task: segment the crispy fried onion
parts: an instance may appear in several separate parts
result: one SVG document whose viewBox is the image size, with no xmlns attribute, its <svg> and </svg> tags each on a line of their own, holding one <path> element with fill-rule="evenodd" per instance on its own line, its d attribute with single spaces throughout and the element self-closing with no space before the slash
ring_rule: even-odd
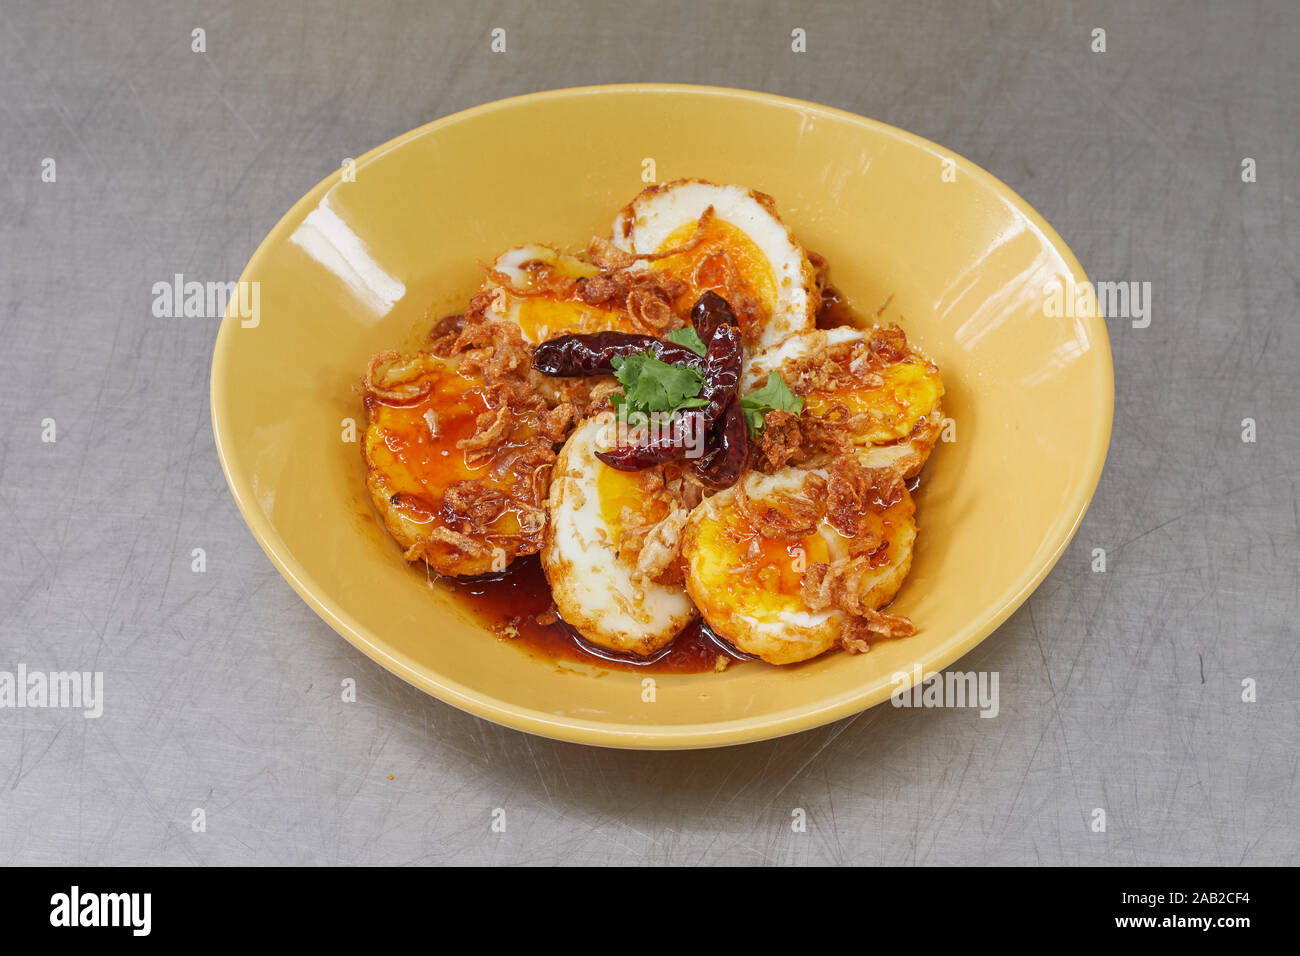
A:
<svg viewBox="0 0 1300 956">
<path fill-rule="evenodd" d="M 635 579 L 646 579 L 663 584 L 681 583 L 684 578 L 680 557 L 682 534 L 691 509 L 702 500 L 701 490 L 686 479 L 687 469 L 670 463 L 638 473 L 640 501 L 668 499 L 668 512 L 655 520 L 647 520 L 644 511 L 634 506 L 624 506 L 619 517 L 619 535 L 615 544 L 619 561 L 631 566 Z"/>
<path fill-rule="evenodd" d="M 545 525 L 545 510 L 537 496 L 539 486 L 549 482 L 549 466 L 541 466 L 546 470 L 539 474 L 533 474 L 519 484 L 507 489 L 492 486 L 480 479 L 469 479 L 452 484 L 445 490 L 442 505 L 442 517 L 447 524 L 463 533 L 505 540 L 516 540 L 520 545 L 520 553 L 531 553 L 526 547 L 536 539 L 540 547 L 540 535 Z M 507 511 L 514 511 L 520 527 L 518 533 L 504 533 L 493 528 L 494 523 Z"/>
<path fill-rule="evenodd" d="M 768 411 L 765 420 L 765 429 L 761 437 L 751 444 L 750 468 L 766 473 L 771 473 L 787 465 L 803 466 L 827 457 L 848 454 L 852 449 L 852 436 L 846 425 L 845 417 L 835 412 L 819 417 L 806 408 L 801 415 L 779 410 Z"/>
<path fill-rule="evenodd" d="M 863 584 L 870 569 L 871 556 L 866 554 L 835 561 L 830 564 L 814 563 L 806 569 L 803 579 L 801 598 L 812 612 L 834 608 L 845 612 L 849 617 L 842 630 L 841 645 L 852 654 L 868 651 L 873 639 L 904 637 L 915 633 L 915 625 L 905 617 L 884 613 L 863 602 Z"/>
<path fill-rule="evenodd" d="M 904 332 L 896 323 L 888 326 L 873 328 L 867 344 L 874 358 L 886 364 L 902 361 L 912 354 Z"/>
<path fill-rule="evenodd" d="M 412 562 L 429 556 L 436 544 L 443 544 L 464 555 L 471 557 L 495 557 L 505 558 L 505 550 L 499 546 L 466 535 L 446 527 L 434 526 L 427 533 L 416 540 L 404 553 L 405 561 Z"/>
<path fill-rule="evenodd" d="M 734 503 L 739 513 L 762 537 L 779 540 L 801 540 L 814 533 L 824 513 L 824 479 L 817 475 L 809 475 L 806 484 L 807 495 L 782 495 L 756 502 L 748 494 L 747 481 L 738 482 Z"/>
<path fill-rule="evenodd" d="M 634 577 L 647 579 L 663 584 L 680 583 L 684 576 L 680 558 L 682 535 L 689 513 L 685 508 L 674 506 L 666 516 L 651 528 L 644 538 L 637 556 Z"/>
<path fill-rule="evenodd" d="M 587 259 L 603 271 L 612 272 L 624 270 L 633 265 L 637 260 L 637 256 L 633 253 L 621 249 L 608 240 L 598 236 L 593 236 L 589 242 L 586 251 Z"/>
<path fill-rule="evenodd" d="M 664 465 L 664 489 L 674 504 L 689 511 L 695 508 L 704 499 L 704 487 L 697 479 L 693 467 L 688 467 L 679 462 L 670 462 Z"/>
<path fill-rule="evenodd" d="M 874 640 L 912 636 L 916 631 L 916 627 L 907 617 L 892 615 L 876 610 L 869 610 L 862 617 L 850 617 L 841 634 L 840 641 L 842 647 L 850 653 L 866 653 Z"/>
<path fill-rule="evenodd" d="M 841 534 L 852 539 L 855 553 L 874 551 L 883 541 L 875 526 L 877 511 L 890 507 L 902 499 L 905 492 L 905 484 L 900 474 L 888 468 L 864 468 L 854 457 L 845 455 L 836 458 L 830 466 L 825 499 L 827 521 Z"/>
<path fill-rule="evenodd" d="M 587 390 L 587 402 L 593 407 L 599 406 L 604 407 L 609 405 L 608 399 L 614 394 L 623 392 L 623 385 L 611 377 L 598 379 Z M 573 380 L 581 385 L 581 380 Z"/>
<path fill-rule="evenodd" d="M 783 410 L 774 410 L 766 413 L 764 430 L 757 441 L 750 441 L 750 468 L 769 473 L 799 459 L 804 446 L 803 436 L 798 415 Z"/>
<path fill-rule="evenodd" d="M 869 554 L 840 559 L 830 563 L 812 563 L 806 570 L 803 578 L 801 596 L 806 606 L 812 611 L 820 611 L 834 607 L 856 616 L 864 615 L 867 609 L 861 600 L 861 585 L 865 575 L 871 568 Z"/>
<path fill-rule="evenodd" d="M 566 403 L 551 407 L 524 384 L 500 383 L 486 388 L 483 393 L 489 408 L 477 416 L 475 433 L 455 443 L 464 452 L 466 465 L 471 468 L 488 468 L 490 477 L 499 481 L 513 476 L 509 484 L 512 490 L 500 504 L 520 510 L 524 535 L 540 531 L 545 519 L 540 506 L 547 494 L 551 470 L 556 459 L 555 446 L 564 440 L 577 415 L 575 407 Z M 469 519 L 474 530 L 484 530 L 482 523 L 472 519 L 479 512 L 460 508 L 454 500 L 450 507 L 455 518 Z"/>
<path fill-rule="evenodd" d="M 487 461 L 478 461 L 472 464 L 470 460 L 482 457 L 482 453 L 487 452 L 486 458 L 490 459 L 494 454 L 510 426 L 511 409 L 508 398 L 497 406 L 481 413 L 476 417 L 474 434 L 456 442 L 456 446 L 466 452 L 466 461 L 471 467 L 484 465 Z"/>
<path fill-rule="evenodd" d="M 428 357 L 420 352 L 405 359 L 398 351 L 386 351 L 372 357 L 365 373 L 362 385 L 365 393 L 385 401 L 403 404 L 413 402 L 424 396 L 432 388 L 433 378 L 426 374 L 429 370 Z"/>
<path fill-rule="evenodd" d="M 864 341 L 851 341 L 828 345 L 812 350 L 815 354 L 787 360 L 781 367 L 782 376 L 790 386 L 801 394 L 817 391 L 829 392 L 834 390 L 858 387 L 864 384 L 854 371 L 867 371 L 863 363 L 870 363 L 870 349 Z"/>
<path fill-rule="evenodd" d="M 691 251 L 702 241 L 716 213 L 710 205 L 699 218 L 692 236 L 681 244 L 653 253 L 633 253 L 620 249 L 610 242 L 594 236 L 586 248 L 589 260 L 602 270 L 599 275 L 579 280 L 573 292 L 578 299 L 590 305 L 622 304 L 637 330 L 656 335 L 684 324 L 672 308 L 673 303 L 690 288 L 689 284 L 681 278 L 656 269 L 632 270 L 636 264 L 656 261 Z M 732 295 L 742 299 L 746 295 L 735 281 L 729 280 L 725 286 L 729 293 L 728 301 L 736 308 Z M 736 272 L 728 257 L 726 267 L 733 280 Z M 742 307 L 753 300 L 745 299 Z"/>
<path fill-rule="evenodd" d="M 580 280 L 575 292 L 576 298 L 589 305 L 623 308 L 632 320 L 635 330 L 655 335 L 684 323 L 672 309 L 672 303 L 688 289 L 687 282 L 660 270 L 648 269 L 636 272 L 630 271 L 604 272 L 596 276 Z"/>
<path fill-rule="evenodd" d="M 873 328 L 864 340 L 846 341 L 816 350 L 810 356 L 788 360 L 781 368 L 782 376 L 797 394 L 806 394 L 812 391 L 828 392 L 843 389 L 857 389 L 882 386 L 885 382 L 881 373 L 885 366 L 904 361 L 913 355 L 903 331 L 896 325 Z"/>
<path fill-rule="evenodd" d="M 673 326 L 681 326 L 681 321 L 672 308 L 668 301 L 661 297 L 658 289 L 640 287 L 632 289 L 626 300 L 626 308 L 636 328 L 642 331 L 657 335 L 669 330 Z"/>
<path fill-rule="evenodd" d="M 448 515 L 462 521 L 472 532 L 481 534 L 487 531 L 492 523 L 501 515 L 511 498 L 504 490 L 486 484 L 480 480 L 464 480 L 450 485 L 444 490 L 443 507 Z"/>
<path fill-rule="evenodd" d="M 530 373 L 532 353 L 517 324 L 489 316 L 474 302 L 480 298 L 476 295 L 465 315 L 454 322 L 446 320 L 439 324 L 441 334 L 431 339 L 427 347 L 432 354 L 445 358 L 459 357 L 459 370 L 465 375 L 479 375 L 487 384 L 527 382 Z"/>
</svg>

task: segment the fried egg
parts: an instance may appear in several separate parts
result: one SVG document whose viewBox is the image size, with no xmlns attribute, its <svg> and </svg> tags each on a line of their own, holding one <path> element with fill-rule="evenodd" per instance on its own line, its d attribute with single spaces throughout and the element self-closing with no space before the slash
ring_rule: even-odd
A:
<svg viewBox="0 0 1300 956">
<path fill-rule="evenodd" d="M 683 538 L 687 590 L 712 630 L 739 649 L 778 666 L 814 658 L 836 645 L 850 621 L 849 613 L 835 606 L 809 607 L 804 576 L 853 561 L 849 583 L 862 607 L 878 609 L 893 599 L 908 572 L 916 532 L 912 499 L 899 483 L 897 500 L 866 502 L 857 542 L 841 533 L 825 514 L 826 470 L 785 468 L 770 475 L 750 471 L 739 483 L 705 500 L 690 515 Z M 782 535 L 773 533 L 776 526 L 784 526 Z"/>
<path fill-rule="evenodd" d="M 422 352 L 406 358 L 392 351 L 373 358 L 363 391 L 368 423 L 362 443 L 369 492 L 390 533 L 406 551 L 407 561 L 424 560 L 436 571 L 446 575 L 476 575 L 502 570 L 519 554 L 535 553 L 540 547 L 549 465 L 540 473 L 524 453 L 547 443 L 538 433 L 540 410 L 500 408 L 496 393 L 475 375 L 461 372 L 457 361 Z M 503 443 L 484 446 L 477 440 L 505 430 Z"/>
<path fill-rule="evenodd" d="M 645 548 L 663 544 L 666 530 L 672 559 L 676 561 L 676 541 L 687 512 L 665 489 L 661 469 L 627 473 L 607 466 L 594 454 L 613 445 L 615 415 L 605 411 L 582 423 L 571 435 L 559 455 L 549 495 L 547 528 L 540 556 L 559 616 L 591 643 L 617 651 L 647 656 L 665 646 L 698 615 L 682 584 L 661 584 L 640 572 L 633 552 L 646 553 Z"/>
<path fill-rule="evenodd" d="M 621 305 L 612 306 L 589 304 L 574 296 L 575 280 L 590 278 L 600 273 L 595 265 L 543 245 L 531 244 L 510 249 L 501 254 L 490 269 L 480 291 L 492 293 L 486 311 L 492 317 L 512 321 L 518 325 L 526 340 L 534 345 L 566 333 L 589 333 L 612 330 L 635 331 L 632 321 Z"/>
<path fill-rule="evenodd" d="M 820 298 L 814 270 L 805 252 L 778 216 L 770 196 L 733 185 L 717 185 L 699 180 L 681 180 L 647 188 L 615 218 L 611 241 L 624 252 L 657 257 L 648 260 L 650 268 L 665 270 L 690 286 L 673 306 L 683 316 L 704 291 L 713 291 L 726 298 L 738 317 L 745 342 L 752 349 L 762 349 L 779 342 L 791 334 L 813 328 Z"/>
<path fill-rule="evenodd" d="M 866 330 L 844 327 L 798 334 L 748 361 L 741 390 L 748 393 L 762 386 L 771 372 L 779 373 L 793 393 L 802 397 L 809 414 L 842 422 L 866 467 L 889 467 L 910 478 L 920 471 L 940 434 L 943 419 L 941 401 L 944 389 L 936 364 L 908 342 L 902 330 L 894 326 Z"/>
</svg>

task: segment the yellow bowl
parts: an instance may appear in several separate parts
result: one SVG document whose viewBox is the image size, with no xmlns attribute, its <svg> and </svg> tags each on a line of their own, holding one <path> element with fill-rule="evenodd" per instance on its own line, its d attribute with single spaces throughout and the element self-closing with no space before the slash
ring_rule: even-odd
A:
<svg viewBox="0 0 1300 956">
<path fill-rule="evenodd" d="M 446 702 L 498 723 L 554 738 L 614 747 L 685 748 L 732 744 L 807 730 L 889 699 L 899 672 L 940 670 L 978 644 L 1022 603 L 1052 567 L 1081 521 L 1105 461 L 1113 406 L 1112 360 L 1103 319 L 1049 307 L 1049 292 L 1088 281 L 1075 257 L 1046 222 L 1008 187 L 968 161 L 919 137 L 843 111 L 770 95 L 717 88 L 641 84 L 552 91 L 492 103 L 435 121 L 373 150 L 317 185 L 271 230 L 242 274 L 246 296 L 232 298 L 216 342 L 210 399 L 218 450 L 235 500 L 261 546 L 298 593 L 341 635 L 392 672 Z M 580 249 L 592 234 L 607 234 L 614 213 L 642 188 L 650 167 L 660 182 L 685 176 L 737 183 L 769 193 L 801 242 L 829 258 L 832 279 L 861 311 L 897 321 L 942 368 L 956 440 L 938 445 L 917 496 L 920 533 L 911 574 L 893 608 L 919 625 L 916 637 L 880 644 L 861 657 L 838 654 L 785 670 L 751 662 L 718 674 L 656 675 L 654 695 L 644 692 L 642 674 L 547 663 L 490 634 L 416 569 L 408 568 L 371 511 L 358 444 L 346 442 L 347 420 L 365 425 L 355 386 L 372 352 L 415 345 L 435 318 L 460 310 L 496 252 L 529 240 Z"/>
</svg>

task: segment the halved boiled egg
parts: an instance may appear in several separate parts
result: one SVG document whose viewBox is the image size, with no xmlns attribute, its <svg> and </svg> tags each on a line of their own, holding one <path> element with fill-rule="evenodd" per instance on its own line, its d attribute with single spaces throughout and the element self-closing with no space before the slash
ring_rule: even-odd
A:
<svg viewBox="0 0 1300 956">
<path fill-rule="evenodd" d="M 638 472 L 617 471 L 594 457 L 614 444 L 615 413 L 603 411 L 576 428 L 560 452 L 550 490 L 547 525 L 541 558 L 559 616 L 591 643 L 617 651 L 646 656 L 665 646 L 698 615 L 681 581 L 679 558 L 680 533 L 688 514 L 685 504 L 669 490 L 662 466 Z"/>
<path fill-rule="evenodd" d="M 838 425 L 857 450 L 862 463 L 870 467 L 890 467 L 909 478 L 920 471 L 939 436 L 943 420 L 941 402 L 944 389 L 936 364 L 910 343 L 897 325 L 866 330 L 848 327 L 812 331 L 794 336 L 748 361 L 741 389 L 747 393 L 763 386 L 771 372 L 778 372 L 793 393 L 803 398 L 807 413 Z"/>
<path fill-rule="evenodd" d="M 421 352 L 405 357 L 391 351 L 373 358 L 363 387 L 368 423 L 361 445 L 367 470 L 367 487 L 391 534 L 404 547 L 407 561 L 424 560 L 435 570 L 446 575 L 474 575 L 503 570 L 514 557 L 540 549 L 553 451 L 568 420 L 539 399 L 521 399 L 504 385 L 490 385 L 456 360 Z"/>
<path fill-rule="evenodd" d="M 858 633 L 911 627 L 905 620 L 876 613 L 895 596 L 909 570 L 916 531 L 913 503 L 901 481 L 869 474 L 866 484 L 858 480 L 852 494 L 832 484 L 845 479 L 829 470 L 784 468 L 770 475 L 751 471 L 735 485 L 705 500 L 693 511 L 687 523 L 683 543 L 687 589 L 710 628 L 741 650 L 778 665 L 811 659 Z"/>
<path fill-rule="evenodd" d="M 801 246 L 779 218 L 770 196 L 734 185 L 717 185 L 699 180 L 682 180 L 648 187 L 614 219 L 612 241 L 621 250 L 649 258 L 649 267 L 670 273 L 689 284 L 674 306 L 684 316 L 703 292 L 712 291 L 725 298 L 737 314 L 745 344 L 754 349 L 766 348 L 796 332 L 813 329 L 820 300 L 815 271 Z"/>
<path fill-rule="evenodd" d="M 517 323 L 527 342 L 535 344 L 566 333 L 591 333 L 610 330 L 637 331 L 622 301 L 595 303 L 585 301 L 579 294 L 582 280 L 596 277 L 600 271 L 595 265 L 547 246 L 531 244 L 508 250 L 500 255 L 489 270 L 480 292 L 486 298 L 485 315 Z"/>
</svg>

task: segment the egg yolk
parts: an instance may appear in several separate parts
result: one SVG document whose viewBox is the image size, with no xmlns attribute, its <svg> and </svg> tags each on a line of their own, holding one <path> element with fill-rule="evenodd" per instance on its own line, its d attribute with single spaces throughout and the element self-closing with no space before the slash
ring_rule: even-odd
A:
<svg viewBox="0 0 1300 956">
<path fill-rule="evenodd" d="M 804 608 L 801 597 L 804 571 L 813 563 L 829 563 L 844 554 L 840 536 L 824 522 L 811 534 L 800 539 L 776 539 L 764 536 L 737 510 L 730 508 L 702 528 L 695 562 L 697 573 L 707 589 L 707 601 L 715 611 L 735 612 L 768 620 L 779 613 L 800 611 Z"/>
<path fill-rule="evenodd" d="M 876 443 L 893 441 L 909 435 L 918 421 L 933 408 L 943 393 L 942 384 L 935 372 L 920 361 L 908 360 L 887 365 L 880 372 L 885 384 L 861 388 L 846 387 L 828 390 L 814 390 L 804 396 L 806 407 L 816 416 L 826 415 L 838 405 L 843 405 L 851 415 L 868 414 L 873 420 L 867 431 L 858 433 L 861 439 Z"/>
<path fill-rule="evenodd" d="M 713 215 L 705 224 L 701 240 L 689 250 L 650 263 L 653 267 L 670 273 L 687 282 L 690 288 L 673 304 L 678 314 L 686 314 L 703 292 L 712 291 L 726 297 L 728 293 L 728 262 L 732 268 L 739 283 L 759 304 L 762 314 L 756 317 L 760 320 L 769 319 L 775 306 L 777 289 L 772 266 L 768 258 L 743 230 Z M 699 224 L 693 221 L 684 224 L 672 233 L 660 247 L 660 251 L 684 244 L 694 237 Z"/>
<path fill-rule="evenodd" d="M 558 299 L 544 295 L 518 296 L 514 317 L 526 339 L 536 344 L 563 334 L 572 333 L 590 333 L 613 330 L 631 331 L 631 322 L 625 312 L 590 305 L 571 299 Z"/>
<path fill-rule="evenodd" d="M 622 471 L 603 464 L 598 465 L 596 488 L 602 521 L 616 546 L 624 530 L 656 524 L 668 515 L 669 506 L 661 494 L 649 493 L 646 489 L 646 473 Z"/>
<path fill-rule="evenodd" d="M 741 586 L 753 591 L 771 591 L 787 596 L 795 596 L 801 593 L 803 574 L 809 564 L 830 562 L 829 549 L 825 538 L 818 532 L 797 541 L 776 540 L 760 536 L 751 529 L 751 535 L 739 538 L 740 552 L 747 557 L 757 552 L 752 579 Z"/>
</svg>

